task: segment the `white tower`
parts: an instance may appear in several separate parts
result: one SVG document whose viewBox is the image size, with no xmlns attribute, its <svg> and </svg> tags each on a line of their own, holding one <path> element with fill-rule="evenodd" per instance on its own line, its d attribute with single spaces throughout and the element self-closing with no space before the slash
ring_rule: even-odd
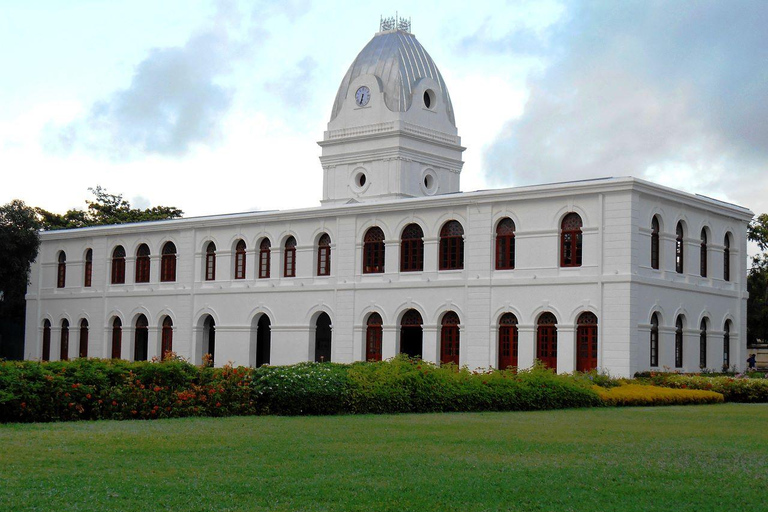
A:
<svg viewBox="0 0 768 512">
<path fill-rule="evenodd" d="M 332 205 L 453 193 L 460 191 L 461 154 L 464 149 L 457 134 L 452 103 L 443 79 L 433 60 L 410 31 L 410 22 L 390 18 L 382 20 L 380 30 L 358 55 L 344 77 L 337 93 L 327 131 L 319 144 L 322 148 L 321 162 L 324 170 L 323 205 Z"/>
</svg>

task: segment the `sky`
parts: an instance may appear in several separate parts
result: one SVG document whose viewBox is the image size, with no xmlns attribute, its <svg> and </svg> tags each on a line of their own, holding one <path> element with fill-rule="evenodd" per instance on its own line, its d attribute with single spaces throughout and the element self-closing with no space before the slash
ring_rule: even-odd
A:
<svg viewBox="0 0 768 512">
<path fill-rule="evenodd" d="M 678 1 L 433 1 L 407 2 L 192 0 L 1 0 L 0 15 L 0 205 L 15 199 L 56 212 L 85 207 L 89 187 L 101 186 L 128 199 L 135 207 L 176 206 L 188 216 L 318 206 L 322 182 L 319 147 L 338 87 L 349 65 L 378 29 L 381 15 L 410 17 L 413 33 L 437 63 L 451 94 L 462 144 L 467 147 L 461 180 L 464 191 L 611 176 L 633 176 L 746 206 L 756 213 L 768 212 L 768 2 L 760 0 Z"/>
</svg>

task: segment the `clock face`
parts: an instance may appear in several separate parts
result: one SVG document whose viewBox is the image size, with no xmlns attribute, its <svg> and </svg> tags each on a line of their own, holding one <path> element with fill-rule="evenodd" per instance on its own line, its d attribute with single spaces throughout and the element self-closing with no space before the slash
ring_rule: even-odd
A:
<svg viewBox="0 0 768 512">
<path fill-rule="evenodd" d="M 361 107 L 366 106 L 370 99 L 370 89 L 366 86 L 361 86 L 355 93 L 356 104 Z"/>
</svg>

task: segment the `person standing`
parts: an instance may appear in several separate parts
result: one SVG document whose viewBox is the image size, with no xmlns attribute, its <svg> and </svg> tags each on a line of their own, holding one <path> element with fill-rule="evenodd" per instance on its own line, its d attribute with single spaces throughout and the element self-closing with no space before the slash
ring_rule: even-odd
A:
<svg viewBox="0 0 768 512">
<path fill-rule="evenodd" d="M 749 370 L 755 370 L 756 364 L 756 354 L 752 353 L 747 360 Z"/>
</svg>

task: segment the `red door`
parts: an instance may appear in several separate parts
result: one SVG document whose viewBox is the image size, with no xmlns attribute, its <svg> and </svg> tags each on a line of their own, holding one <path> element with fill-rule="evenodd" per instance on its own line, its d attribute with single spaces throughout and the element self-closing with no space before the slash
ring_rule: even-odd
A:
<svg viewBox="0 0 768 512">
<path fill-rule="evenodd" d="M 537 357 L 547 368 L 557 369 L 557 333 L 555 325 L 538 325 L 537 342 Z"/>
<path fill-rule="evenodd" d="M 518 342 L 517 325 L 502 325 L 499 329 L 499 369 L 505 369 L 509 367 L 518 367 Z"/>
<path fill-rule="evenodd" d="M 366 361 L 382 361 L 382 321 L 380 315 L 376 313 L 372 313 L 367 322 L 366 339 Z"/>
<path fill-rule="evenodd" d="M 598 360 L 598 342 L 597 319 L 596 315 L 590 312 L 584 312 L 580 316 L 577 322 L 577 353 L 576 370 L 582 372 L 587 372 L 597 368 Z"/>
<path fill-rule="evenodd" d="M 444 315 L 442 322 L 440 360 L 441 364 L 452 363 L 459 364 L 459 347 L 460 343 L 459 322 L 458 316 L 453 312 L 449 312 Z"/>
</svg>

